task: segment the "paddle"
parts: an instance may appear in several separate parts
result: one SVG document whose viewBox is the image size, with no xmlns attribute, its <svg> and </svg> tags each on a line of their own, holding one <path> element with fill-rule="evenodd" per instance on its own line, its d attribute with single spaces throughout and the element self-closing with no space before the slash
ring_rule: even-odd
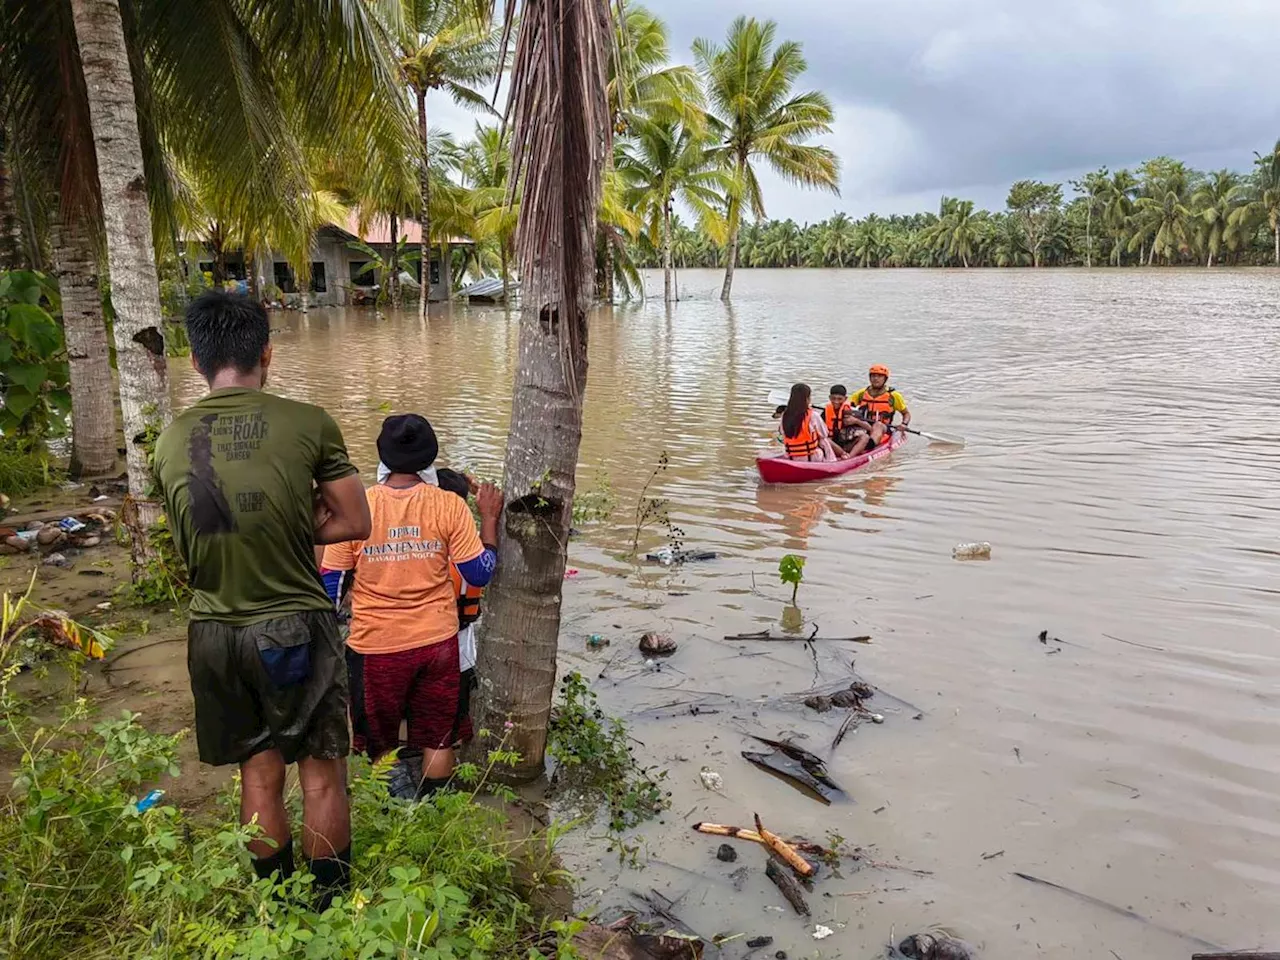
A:
<svg viewBox="0 0 1280 960">
<path fill-rule="evenodd" d="M 920 436 L 932 442 L 963 446 L 967 443 L 963 438 L 938 434 L 899 425 L 896 429 Z M 768 395 L 768 401 L 776 406 L 784 405 L 790 400 L 790 392 L 786 390 L 771 390 Z M 815 404 L 812 408 L 820 410 L 825 408 Z"/>
</svg>

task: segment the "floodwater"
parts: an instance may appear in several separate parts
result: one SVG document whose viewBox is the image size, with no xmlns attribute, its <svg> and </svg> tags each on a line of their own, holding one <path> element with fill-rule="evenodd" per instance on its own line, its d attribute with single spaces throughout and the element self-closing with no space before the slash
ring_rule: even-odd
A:
<svg viewBox="0 0 1280 960">
<path fill-rule="evenodd" d="M 1280 272 L 1256 271 L 739 271 L 732 308 L 718 303 L 719 273 L 681 272 L 682 302 L 601 309 L 593 319 L 579 490 L 606 474 L 618 503 L 610 522 L 588 526 L 572 545 L 560 666 L 584 671 L 611 712 L 630 717 L 639 757 L 669 769 L 672 809 L 642 831 L 641 871 L 566 842 L 583 909 L 635 906 L 629 892 L 656 889 L 677 902 L 674 912 L 701 934 L 771 935 L 792 956 L 878 957 L 886 940 L 940 924 L 983 946 L 986 957 L 1184 958 L 1207 942 L 1230 948 L 1280 947 L 1280 545 L 1280 380 L 1275 371 Z M 518 325 L 501 310 L 453 307 L 418 318 L 333 309 L 278 315 L 273 389 L 329 408 L 363 471 L 372 471 L 376 431 L 386 410 L 423 412 L 437 425 L 445 462 L 500 475 Z M 820 393 L 837 380 L 857 387 L 869 362 L 887 363 L 919 426 L 968 438 L 963 449 L 913 440 L 880 466 L 822 485 L 762 486 L 752 461 L 772 433 L 767 391 L 804 379 Z M 775 832 L 823 840 L 830 831 L 927 876 L 873 866 L 818 881 L 805 925 L 763 877 L 764 854 L 741 842 L 737 865 L 714 859 L 719 840 L 689 830 L 699 820 L 749 826 L 754 812 Z M 749 734 L 801 736 L 855 801 L 826 808 L 743 761 Z M 690 547 L 718 552 L 718 560 L 668 569 L 630 560 L 637 499 L 664 451 L 671 465 L 651 482 Z M 840 711 L 818 716 L 787 696 L 848 679 L 853 657 L 887 722 L 859 727 L 831 754 Z M 778 627 L 786 597 L 775 571 L 787 552 L 807 559 L 799 601 L 816 643 L 726 643 L 724 635 Z M 646 668 L 634 642 L 648 628 L 673 633 L 681 650 L 657 672 Z M 1147 918 L 1148 923 L 1015 876 L 1015 870 L 1053 881 Z M 990 562 L 954 562 L 951 546 L 974 539 L 994 544 Z M 185 366 L 174 368 L 180 403 L 202 392 Z M 701 786 L 703 766 L 722 774 L 722 793 Z M 641 549 L 662 546 L 664 530 L 642 530 Z M 740 892 L 727 877 L 742 864 L 752 869 Z M 820 639 L 870 633 L 871 646 Z M 585 637 L 605 634 L 612 646 L 589 652 Z M 744 956 L 744 937 L 724 947 L 724 957 Z M 812 939 L 815 922 L 836 930 L 820 944 Z"/>
</svg>

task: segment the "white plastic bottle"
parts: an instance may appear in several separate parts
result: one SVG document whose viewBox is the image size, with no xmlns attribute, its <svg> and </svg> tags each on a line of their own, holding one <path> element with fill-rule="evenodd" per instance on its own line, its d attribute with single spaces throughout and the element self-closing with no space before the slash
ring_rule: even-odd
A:
<svg viewBox="0 0 1280 960">
<path fill-rule="evenodd" d="M 967 542 L 956 545 L 953 549 L 953 558 L 957 560 L 990 560 L 992 548 L 990 542 Z"/>
</svg>

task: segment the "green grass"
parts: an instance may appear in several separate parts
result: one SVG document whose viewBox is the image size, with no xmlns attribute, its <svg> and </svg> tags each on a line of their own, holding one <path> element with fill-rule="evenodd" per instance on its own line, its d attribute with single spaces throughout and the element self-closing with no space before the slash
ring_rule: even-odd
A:
<svg viewBox="0 0 1280 960">
<path fill-rule="evenodd" d="M 48 453 L 40 446 L 10 438 L 0 437 L 0 492 L 14 498 L 24 497 L 54 482 L 55 474 L 50 466 Z"/>
<path fill-rule="evenodd" d="M 136 804 L 163 775 L 176 776 L 180 736 L 150 734 L 129 712 L 95 723 L 88 701 L 77 696 L 79 656 L 61 651 L 69 698 L 60 719 L 38 718 L 14 688 L 23 611 L 5 594 L 0 625 L 0 753 L 12 763 L 12 782 L 0 800 L 0 955 L 10 960 L 226 958 L 319 960 L 537 958 L 571 956 L 567 941 L 580 925 L 544 915 L 531 904 L 548 900 L 564 879 L 550 853 L 561 827 L 523 838 L 512 829 L 500 801 L 512 798 L 503 788 L 491 786 L 492 772 L 519 759 L 500 749 L 489 754 L 486 768 L 462 764 L 451 787 L 416 805 L 388 797 L 384 778 L 390 758 L 378 766 L 352 760 L 353 888 L 320 915 L 313 910 L 312 877 L 303 869 L 282 884 L 254 879 L 247 847 L 258 828 L 238 824 L 236 787 L 223 797 L 220 815 L 197 817 L 162 802 L 141 813 Z M 301 801 L 295 793 L 289 799 L 296 825 Z"/>
</svg>

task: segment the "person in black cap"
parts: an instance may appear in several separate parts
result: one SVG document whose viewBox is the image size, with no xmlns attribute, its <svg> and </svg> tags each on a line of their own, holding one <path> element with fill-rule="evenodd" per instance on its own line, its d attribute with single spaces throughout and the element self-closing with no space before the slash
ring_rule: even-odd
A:
<svg viewBox="0 0 1280 960">
<path fill-rule="evenodd" d="M 388 472 L 384 481 L 367 490 L 373 530 L 366 540 L 328 546 L 323 557 L 322 574 L 332 597 L 340 595 L 334 572 L 352 571 L 352 619 L 347 648 L 354 746 L 376 759 L 400 746 L 401 722 L 407 722 L 407 738 L 400 755 L 403 761 L 422 753 L 422 783 L 392 788 L 402 796 L 424 795 L 447 781 L 452 772 L 459 713 L 460 681 L 457 592 L 449 572 L 454 565 L 469 584 L 483 588 L 496 568 L 497 525 L 502 509 L 502 494 L 492 483 L 478 486 L 476 497 L 481 517 L 480 536 L 465 499 L 423 480 L 421 474 L 433 467 L 439 444 L 430 423 L 418 414 L 388 416 L 377 441 L 379 457 Z"/>
</svg>

